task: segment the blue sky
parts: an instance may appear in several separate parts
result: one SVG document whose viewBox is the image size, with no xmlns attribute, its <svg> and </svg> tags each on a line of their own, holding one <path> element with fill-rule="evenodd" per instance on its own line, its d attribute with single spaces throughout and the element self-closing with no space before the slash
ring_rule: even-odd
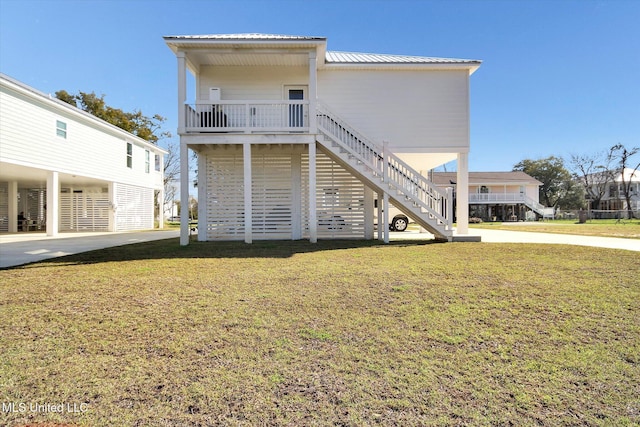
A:
<svg viewBox="0 0 640 427">
<path fill-rule="evenodd" d="M 640 1 L 630 0 L 534 1 L 320 0 L 316 1 L 204 0 L 146 0 L 66 1 L 0 0 L 0 71 L 48 94 L 63 89 L 73 93 L 80 91 L 102 93 L 109 105 L 128 111 L 138 109 L 147 115 L 161 114 L 167 118 L 166 129 L 174 133 L 177 126 L 176 59 L 162 39 L 163 35 L 237 33 L 259 32 L 263 33 L 326 36 L 330 50 L 478 59 L 484 63 L 471 78 L 471 171 L 510 170 L 521 159 L 596 153 L 620 142 L 628 147 L 640 145 Z"/>
</svg>

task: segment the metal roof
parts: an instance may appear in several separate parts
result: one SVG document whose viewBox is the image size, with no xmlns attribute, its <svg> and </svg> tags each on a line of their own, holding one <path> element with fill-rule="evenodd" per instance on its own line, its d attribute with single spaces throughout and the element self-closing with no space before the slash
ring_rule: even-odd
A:
<svg viewBox="0 0 640 427">
<path fill-rule="evenodd" d="M 266 41 L 270 40 L 285 41 L 323 41 L 327 39 L 324 37 L 285 35 L 264 34 L 256 33 L 246 33 L 244 34 L 221 34 L 199 35 L 185 35 L 165 36 L 164 39 L 189 40 L 233 41 L 235 40 L 240 41 Z"/>
<path fill-rule="evenodd" d="M 164 38 L 169 47 L 175 52 L 181 49 L 189 50 L 193 48 L 203 52 L 207 49 L 218 49 L 227 47 L 235 49 L 246 49 L 247 53 L 252 54 L 251 49 L 258 50 L 267 47 L 285 49 L 291 48 L 298 49 L 313 49 L 317 51 L 319 67 L 326 66 L 330 67 L 356 69 L 371 69 L 376 68 L 393 69 L 424 68 L 453 69 L 468 69 L 471 75 L 481 64 L 480 60 L 381 54 L 330 51 L 326 51 L 327 40 L 325 37 L 250 33 L 242 34 L 218 34 L 165 36 Z M 221 65 L 248 65 L 248 61 L 226 57 L 223 64 L 220 58 L 204 57 L 204 53 L 190 53 L 190 60 L 196 63 L 203 63 Z M 265 65 L 265 59 L 254 61 L 249 65 Z M 247 54 L 244 52 L 234 52 L 238 54 Z M 293 65 L 286 63 L 280 65 Z"/>
<path fill-rule="evenodd" d="M 479 64 L 482 62 L 477 60 L 446 58 L 428 57 L 382 54 L 359 53 L 351 52 L 326 51 L 326 62 L 330 64 L 332 63 L 339 64 L 466 64 L 470 63 Z"/>
</svg>

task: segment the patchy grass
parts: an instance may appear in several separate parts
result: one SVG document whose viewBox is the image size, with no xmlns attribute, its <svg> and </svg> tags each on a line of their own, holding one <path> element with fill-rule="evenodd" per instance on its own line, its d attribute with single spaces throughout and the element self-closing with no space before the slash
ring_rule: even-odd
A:
<svg viewBox="0 0 640 427">
<path fill-rule="evenodd" d="M 0 272 L 0 398 L 4 403 L 85 405 L 80 412 L 0 412 L 0 423 L 15 426 L 41 423 L 92 426 L 131 425 L 520 425 L 638 425 L 640 418 L 640 269 L 635 252 L 566 246 L 468 243 L 430 244 L 415 242 L 381 245 L 374 242 L 333 242 L 194 243 L 186 248 L 171 240 L 126 246 L 67 257 Z"/>
<path fill-rule="evenodd" d="M 490 222 L 477 224 L 469 224 L 470 228 L 500 229 L 500 230 L 537 232 L 567 234 L 594 236 L 640 239 L 640 220 L 634 219 L 632 220 L 590 220 L 583 224 L 578 223 L 574 220 L 560 220 L 533 222 L 503 223 L 498 222 L 494 223 Z"/>
</svg>

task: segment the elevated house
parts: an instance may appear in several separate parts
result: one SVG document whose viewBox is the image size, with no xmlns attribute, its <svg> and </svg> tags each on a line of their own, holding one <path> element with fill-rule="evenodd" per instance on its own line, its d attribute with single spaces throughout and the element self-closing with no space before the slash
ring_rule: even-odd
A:
<svg viewBox="0 0 640 427">
<path fill-rule="evenodd" d="M 162 200 L 163 184 L 163 157 L 166 151 L 152 144 L 77 108 L 38 91 L 10 77 L 0 74 L 0 232 L 41 231 L 52 237 L 64 231 L 128 231 L 154 228 L 154 201 Z"/>
<path fill-rule="evenodd" d="M 640 170 L 635 170 L 631 168 L 625 168 L 623 172 L 622 168 L 609 172 L 602 172 L 590 175 L 586 181 L 590 183 L 590 188 L 585 188 L 585 192 L 589 206 L 592 212 L 592 217 L 597 218 L 620 218 L 620 211 L 633 211 L 636 215 L 640 214 Z M 630 199 L 628 204 L 625 195 L 625 185 L 629 190 Z M 586 184 L 582 182 L 583 187 Z"/>
<path fill-rule="evenodd" d="M 197 153 L 199 240 L 308 239 L 313 242 L 320 238 L 374 238 L 375 208 L 386 225 L 391 204 L 440 239 L 453 240 L 452 191 L 435 186 L 427 177 L 428 171 L 451 160 L 458 160 L 457 183 L 467 183 L 469 142 L 469 77 L 481 64 L 474 60 L 327 51 L 327 39 L 322 37 L 252 34 L 166 36 L 164 40 L 177 57 L 179 132 L 181 144 L 181 204 L 187 205 L 188 189 L 189 149 Z M 458 203 L 458 233 L 467 234 L 467 203 Z M 183 210 L 181 244 L 189 244 L 187 213 Z M 388 241 L 388 227 L 378 227 L 378 238 Z"/>
<path fill-rule="evenodd" d="M 554 215 L 554 209 L 543 205 L 539 202 L 539 188 L 543 183 L 521 171 L 513 171 L 511 172 L 469 172 L 468 191 L 468 201 L 469 215 L 474 218 L 479 218 L 485 221 L 515 221 L 532 220 L 538 218 L 545 218 L 552 219 Z M 443 188 L 450 185 L 458 186 L 456 180 L 457 173 L 436 172 L 432 175 L 434 183 Z M 456 202 L 460 202 L 459 195 L 457 190 Z"/>
</svg>

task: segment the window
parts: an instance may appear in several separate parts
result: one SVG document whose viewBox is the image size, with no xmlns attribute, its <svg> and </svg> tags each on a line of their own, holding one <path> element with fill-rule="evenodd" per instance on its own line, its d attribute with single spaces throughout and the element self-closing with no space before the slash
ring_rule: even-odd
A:
<svg viewBox="0 0 640 427">
<path fill-rule="evenodd" d="M 66 123 L 59 120 L 57 120 L 56 123 L 56 132 L 57 136 L 61 137 L 65 139 L 66 139 L 67 135 L 67 125 Z"/>
<path fill-rule="evenodd" d="M 160 155 L 156 154 L 155 155 L 155 171 L 159 172 L 160 170 Z"/>
<path fill-rule="evenodd" d="M 132 151 L 133 151 L 131 143 L 127 143 L 127 166 L 128 168 L 132 168 Z"/>
<path fill-rule="evenodd" d="M 150 173 L 150 154 L 149 150 L 145 150 L 145 173 Z"/>
</svg>

